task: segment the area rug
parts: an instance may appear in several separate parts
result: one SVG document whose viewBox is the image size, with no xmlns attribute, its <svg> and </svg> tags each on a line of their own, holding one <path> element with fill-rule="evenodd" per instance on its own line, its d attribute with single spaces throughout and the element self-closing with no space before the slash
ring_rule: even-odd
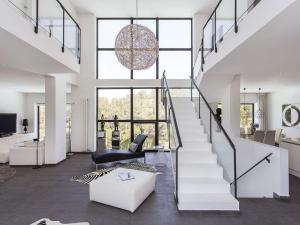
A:
<svg viewBox="0 0 300 225">
<path fill-rule="evenodd" d="M 10 167 L 6 165 L 2 165 L 1 167 L 0 165 L 0 183 L 3 183 L 11 178 L 16 174 L 16 170 L 15 169 Z"/>
<path fill-rule="evenodd" d="M 138 170 L 154 173 L 157 173 L 157 169 L 152 165 L 142 163 L 134 162 L 132 163 L 127 163 L 125 164 L 119 163 L 113 166 L 114 167 L 105 168 L 86 174 L 78 176 L 74 176 L 69 180 L 71 181 L 75 181 L 84 184 L 88 184 L 94 180 L 105 175 L 106 174 L 110 173 L 112 171 L 117 168 L 122 168 Z"/>
</svg>

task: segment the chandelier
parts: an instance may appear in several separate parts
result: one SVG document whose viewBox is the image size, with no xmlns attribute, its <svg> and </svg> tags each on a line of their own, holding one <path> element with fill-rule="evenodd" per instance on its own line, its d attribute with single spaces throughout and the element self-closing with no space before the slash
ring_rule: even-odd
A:
<svg viewBox="0 0 300 225">
<path fill-rule="evenodd" d="M 117 36 L 115 42 L 115 53 L 119 62 L 124 66 L 129 69 L 134 70 L 143 70 L 151 67 L 156 61 L 159 52 L 159 48 L 157 40 L 154 33 L 148 28 L 144 26 L 137 24 L 130 24 L 121 29 L 121 30 Z M 136 0 L 136 15 L 138 18 L 138 0 Z"/>
</svg>

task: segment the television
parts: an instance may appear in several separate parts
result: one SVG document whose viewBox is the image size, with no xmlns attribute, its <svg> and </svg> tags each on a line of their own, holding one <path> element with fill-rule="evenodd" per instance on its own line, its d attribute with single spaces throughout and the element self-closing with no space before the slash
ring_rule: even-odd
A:
<svg viewBox="0 0 300 225">
<path fill-rule="evenodd" d="M 17 114 L 7 113 L 0 113 L 0 136 L 5 136 L 10 135 L 14 133 L 16 133 L 17 118 Z"/>
</svg>

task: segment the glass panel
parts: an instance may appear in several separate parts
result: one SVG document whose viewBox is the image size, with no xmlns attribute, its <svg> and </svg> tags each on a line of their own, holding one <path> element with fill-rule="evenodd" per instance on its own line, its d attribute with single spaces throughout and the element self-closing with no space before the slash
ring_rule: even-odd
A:
<svg viewBox="0 0 300 225">
<path fill-rule="evenodd" d="M 63 10 L 57 1 L 49 0 L 42 0 L 44 1 L 39 1 L 39 23 L 41 27 L 42 27 L 60 42 L 63 43 Z"/>
<path fill-rule="evenodd" d="M 144 26 L 148 28 L 156 35 L 156 20 L 152 19 L 144 19 L 146 20 L 141 19 L 139 20 L 134 20 L 134 24 L 138 24 Z"/>
<path fill-rule="evenodd" d="M 234 26 L 235 20 L 235 10 L 234 12 L 235 6 L 235 1 L 233 0 L 223 0 L 220 4 L 216 12 L 216 37 L 217 43 L 222 42 L 223 40 L 223 36 Z"/>
<path fill-rule="evenodd" d="M 32 21 L 34 24 L 34 22 L 36 18 L 36 0 L 8 0 L 16 9 L 28 19 Z"/>
<path fill-rule="evenodd" d="M 158 130 L 159 132 L 159 145 L 166 147 L 164 148 L 169 148 L 169 141 L 168 134 L 167 123 L 165 122 L 161 122 L 160 121 Z"/>
<path fill-rule="evenodd" d="M 179 97 L 186 97 L 186 98 L 191 96 L 191 92 L 190 88 L 186 88 L 188 89 L 170 89 L 170 93 L 172 98 Z"/>
<path fill-rule="evenodd" d="M 159 109 L 158 107 L 159 112 L 158 110 L 159 116 L 159 120 L 164 120 L 166 119 L 165 110 L 165 106 L 163 104 L 161 96 L 162 94 L 161 89 L 159 89 L 159 97 L 158 102 L 159 100 L 158 105 Z"/>
<path fill-rule="evenodd" d="M 124 149 L 124 150 L 128 149 L 131 142 L 131 136 L 130 138 L 131 130 L 131 126 L 129 122 L 121 122 L 119 123 L 120 139 L 120 149 Z M 106 138 L 106 147 L 107 149 L 111 149 L 112 147 L 112 132 L 114 129 L 114 123 L 112 122 L 106 122 L 104 127 L 106 134 L 105 132 Z M 101 123 L 98 123 L 98 130 L 102 129 L 101 128 Z"/>
<path fill-rule="evenodd" d="M 166 75 L 167 79 L 188 79 L 191 75 L 191 52 L 189 51 L 160 51 L 159 60 L 160 58 L 159 69 L 159 73 L 161 77 L 162 75 L 164 70 L 166 70 Z"/>
<path fill-rule="evenodd" d="M 98 54 L 98 75 L 99 79 L 130 79 L 130 70 L 124 67 L 118 60 L 116 56 L 114 51 L 99 51 Z"/>
<path fill-rule="evenodd" d="M 133 90 L 133 118 L 136 120 L 155 120 L 156 118 L 156 91 L 153 89 L 137 89 Z"/>
<path fill-rule="evenodd" d="M 148 136 L 148 137 L 145 142 L 143 146 L 144 150 L 145 149 L 151 150 L 155 145 L 155 124 L 149 123 L 135 123 L 134 126 L 134 137 L 135 137 L 139 134 L 144 134 Z"/>
<path fill-rule="evenodd" d="M 75 55 L 77 55 L 78 47 L 78 30 L 77 26 L 73 20 L 71 19 L 67 13 L 65 13 L 65 46 L 71 50 Z"/>
<path fill-rule="evenodd" d="M 191 20 L 160 20 L 159 23 L 159 42 L 160 48 L 191 48 Z"/>
<path fill-rule="evenodd" d="M 156 62 L 154 65 L 147 69 L 143 70 L 139 70 L 133 71 L 133 75 L 134 79 L 156 79 Z"/>
<path fill-rule="evenodd" d="M 118 34 L 122 28 L 130 24 L 130 20 L 129 19 L 126 19 L 122 20 L 98 20 L 98 47 L 101 48 L 114 48 L 115 46 L 115 40 Z"/>
<path fill-rule="evenodd" d="M 213 152 L 217 154 L 218 158 L 218 164 L 220 164 L 224 169 L 224 179 L 230 183 L 235 180 L 234 179 L 234 152 L 229 143 L 225 135 L 218 126 L 213 117 L 212 118 L 212 130 L 211 135 Z M 206 133 L 208 134 L 208 138 L 209 138 L 210 132 L 210 113 L 209 109 L 206 105 L 202 99 L 201 100 L 200 106 L 201 108 L 201 120 L 205 128 Z M 234 185 L 232 185 L 231 188 L 231 193 L 234 194 Z"/>
<path fill-rule="evenodd" d="M 128 89 L 113 89 L 107 90 L 103 89 L 99 89 L 98 92 L 98 119 L 100 120 L 102 114 L 103 114 L 105 119 L 106 119 L 112 120 L 116 114 L 120 120 L 121 119 L 130 119 L 130 90 Z"/>
<path fill-rule="evenodd" d="M 238 20 L 242 19 L 245 15 L 251 11 L 252 11 L 252 9 L 256 7 L 256 5 L 262 0 L 241 0 L 237 1 L 237 16 Z"/>
<path fill-rule="evenodd" d="M 253 127 L 254 117 L 253 119 L 254 111 L 254 105 L 252 104 L 241 104 L 240 107 L 240 129 L 241 135 L 249 135 L 253 134 L 252 125 Z"/>
<path fill-rule="evenodd" d="M 203 36 L 204 34 L 204 40 L 203 38 L 204 42 L 203 44 L 204 48 L 204 56 L 205 56 L 210 52 L 213 50 L 213 21 L 214 20 L 210 19 L 203 31 L 204 32 Z"/>
</svg>

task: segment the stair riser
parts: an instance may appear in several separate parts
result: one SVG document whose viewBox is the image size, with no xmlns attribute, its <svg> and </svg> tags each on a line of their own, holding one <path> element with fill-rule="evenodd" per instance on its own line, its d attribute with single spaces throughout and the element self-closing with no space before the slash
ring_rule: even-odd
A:
<svg viewBox="0 0 300 225">
<path fill-rule="evenodd" d="M 202 145 L 196 144 L 196 145 L 192 143 L 187 143 L 183 146 L 183 150 L 179 152 L 181 152 L 186 153 L 184 152 L 191 153 L 197 153 L 206 152 L 210 152 L 212 151 L 212 147 L 211 144 L 205 143 L 200 144 Z"/>
<path fill-rule="evenodd" d="M 216 156 L 212 154 L 209 156 L 199 156 L 201 155 L 196 156 L 193 154 L 183 154 L 179 156 L 179 163 L 191 163 L 191 164 L 195 163 L 199 163 L 216 164 L 217 166 L 217 160 Z"/>
<path fill-rule="evenodd" d="M 200 202 L 202 203 L 197 202 L 193 203 L 181 201 L 179 200 L 180 204 L 179 202 L 178 209 L 181 210 L 201 210 L 206 211 L 204 210 L 211 211 L 219 211 L 217 210 L 224 211 L 239 211 L 239 204 L 233 203 L 224 203 L 220 202 L 216 203 L 206 202 Z"/>
<path fill-rule="evenodd" d="M 181 137 L 182 141 L 185 142 L 194 142 L 195 144 L 196 147 L 197 145 L 197 141 L 198 143 L 201 142 L 199 143 L 203 142 L 207 142 L 208 140 L 208 139 L 207 135 L 200 135 L 197 137 L 187 137 L 185 136 Z"/>
<path fill-rule="evenodd" d="M 223 178 L 223 172 L 222 168 L 213 168 L 205 170 L 203 169 L 199 169 L 181 168 L 179 166 L 179 172 L 178 170 L 179 177 L 193 178 L 197 177 L 198 178 Z"/>
<path fill-rule="evenodd" d="M 186 192 L 187 192 L 190 194 L 199 194 L 216 193 L 221 194 L 230 193 L 230 187 L 228 183 L 224 184 L 188 184 L 183 182 L 185 181 L 179 181 L 179 190 Z"/>
</svg>

